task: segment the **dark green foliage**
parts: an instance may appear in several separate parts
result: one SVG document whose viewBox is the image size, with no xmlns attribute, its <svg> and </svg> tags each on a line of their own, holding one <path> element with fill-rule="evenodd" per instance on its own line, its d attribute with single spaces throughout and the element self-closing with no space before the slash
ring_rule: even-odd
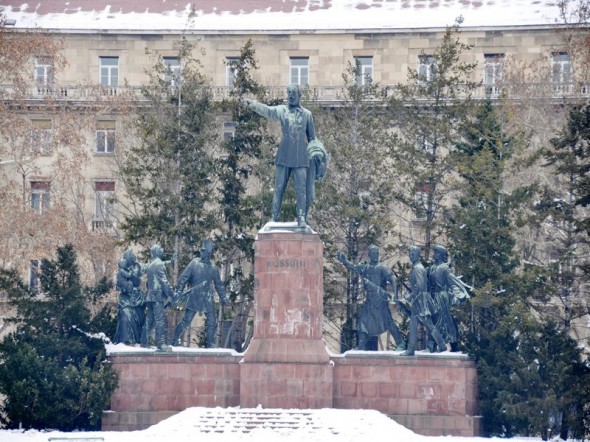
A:
<svg viewBox="0 0 590 442">
<path fill-rule="evenodd" d="M 554 320 L 562 323 L 566 328 L 570 328 L 573 321 L 589 313 L 583 285 L 587 283 L 590 272 L 588 232 L 590 232 L 590 222 L 585 210 L 580 206 L 587 206 L 590 202 L 590 105 L 572 107 L 566 125 L 556 137 L 550 140 L 551 146 L 543 151 L 543 156 L 555 177 L 551 184 L 544 187 L 540 198 L 535 207 L 539 223 L 548 234 L 548 253 L 551 260 L 549 264 L 552 270 L 552 281 L 555 287 L 555 294 L 559 302 L 558 309 L 547 312 L 554 315 Z"/>
<path fill-rule="evenodd" d="M 452 155 L 458 173 L 461 178 L 459 202 L 448 216 L 448 233 L 454 244 L 454 257 L 456 266 L 469 279 L 464 281 L 479 288 L 491 281 L 495 281 L 498 291 L 502 286 L 502 281 L 497 279 L 499 275 L 509 275 L 518 267 L 519 261 L 514 250 L 515 245 L 513 215 L 532 196 L 533 188 L 523 187 L 507 192 L 503 189 L 505 163 L 513 152 L 515 140 L 508 138 L 503 134 L 496 115 L 490 101 L 486 101 L 479 109 L 472 126 L 466 131 L 464 141 L 457 144 Z"/>
<path fill-rule="evenodd" d="M 388 160 L 390 156 L 394 138 L 388 131 L 388 118 L 384 108 L 384 91 L 377 83 L 359 84 L 355 81 L 360 75 L 360 65 L 349 64 L 347 71 L 343 74 L 344 86 L 343 100 L 338 107 L 313 109 L 318 137 L 324 144 L 330 156 L 327 177 L 318 185 L 317 198 L 311 210 L 310 223 L 321 231 L 326 250 L 326 256 L 332 257 L 334 265 L 325 268 L 325 311 L 328 317 L 334 318 L 334 334 L 340 333 L 341 350 L 345 351 L 356 346 L 357 305 L 361 302 L 361 289 L 357 277 L 346 270 L 335 258 L 340 250 L 354 263 L 367 256 L 368 245 L 384 243 L 388 235 L 392 233 L 394 225 L 390 216 L 393 199 L 392 186 L 395 174 Z M 341 331 L 337 325 L 344 323 L 344 327 Z"/>
<path fill-rule="evenodd" d="M 83 287 L 80 282 L 75 253 L 71 244 L 57 249 L 57 259 L 43 262 L 40 293 L 35 293 L 28 289 L 13 271 L 0 270 L 0 290 L 6 291 L 10 304 L 16 308 L 16 316 L 10 320 L 16 325 L 16 331 L 7 336 L 0 344 L 0 391 L 6 398 L 2 407 L 2 423 L 10 428 L 54 428 L 67 431 L 78 429 L 98 429 L 103 409 L 108 409 L 110 398 L 118 383 L 118 375 L 105 361 L 105 351 L 101 331 L 90 312 L 89 307 L 96 304 L 110 290 L 110 284 L 104 281 L 95 287 Z"/>
<path fill-rule="evenodd" d="M 543 313 L 544 304 L 555 294 L 550 272 L 545 268 L 527 265 L 520 268 L 514 238 L 518 213 L 535 192 L 533 186 L 516 188 L 509 192 L 504 191 L 504 172 L 507 160 L 515 148 L 516 140 L 505 136 L 496 113 L 489 101 L 481 107 L 463 142 L 458 144 L 453 154 L 463 183 L 459 203 L 449 212 L 447 230 L 454 256 L 454 266 L 465 282 L 473 286 L 475 295 L 458 313 L 464 348 L 477 359 L 479 379 L 480 406 L 486 434 L 505 436 L 523 435 L 547 437 L 559 433 L 583 434 L 583 405 L 588 397 L 588 367 L 581 363 L 579 351 L 565 329 L 548 320 Z"/>
<path fill-rule="evenodd" d="M 395 86 L 390 104 L 396 121 L 403 136 L 393 154 L 396 172 L 396 198 L 421 221 L 420 230 L 410 239 L 416 243 L 416 237 L 422 237 L 426 260 L 434 242 L 442 233 L 442 213 L 443 201 L 452 189 L 451 176 L 456 170 L 455 157 L 447 154 L 461 140 L 470 120 L 474 103 L 470 95 L 479 84 L 470 80 L 474 75 L 476 64 L 462 61 L 463 55 L 473 47 L 460 41 L 461 18 L 452 26 L 447 28 L 440 44 L 429 54 L 421 53 L 425 65 L 429 66 L 431 75 L 427 77 L 421 70 L 409 69 L 406 83 Z"/>
<path fill-rule="evenodd" d="M 212 147 L 215 142 L 215 117 L 209 84 L 199 70 L 199 61 L 192 57 L 193 45 L 182 40 L 179 55 L 182 62 L 182 73 L 173 80 L 169 80 L 171 74 L 158 56 L 153 69 L 147 73 L 150 81 L 141 91 L 147 104 L 138 108 L 131 125 L 137 137 L 135 143 L 128 148 L 119 172 L 132 202 L 121 226 L 126 241 L 149 245 L 150 241 L 158 240 L 166 251 L 176 250 L 187 263 L 192 250 L 198 248 L 202 239 L 207 237 L 218 221 L 217 214 L 206 208 L 215 198 L 214 187 L 218 165 L 212 154 Z"/>
<path fill-rule="evenodd" d="M 223 259 L 224 281 L 228 289 L 228 294 L 236 307 L 231 329 L 227 336 L 234 342 L 222 342 L 221 346 L 228 346 L 243 352 L 242 346 L 247 330 L 247 321 L 253 297 L 253 274 L 248 270 L 253 268 L 254 252 L 254 235 L 270 217 L 272 193 L 271 189 L 274 176 L 274 155 L 271 149 L 277 143 L 268 133 L 266 120 L 257 114 L 248 110 L 243 101 L 244 97 L 253 98 L 268 104 L 264 88 L 252 78 L 258 67 L 252 43 L 249 39 L 241 49 L 239 57 L 229 62 L 235 79 L 229 98 L 222 105 L 223 110 L 231 115 L 231 122 L 234 126 L 234 132 L 223 141 L 219 173 L 219 181 L 221 188 L 220 208 L 223 215 L 222 232 L 216 238 L 218 253 Z"/>
</svg>

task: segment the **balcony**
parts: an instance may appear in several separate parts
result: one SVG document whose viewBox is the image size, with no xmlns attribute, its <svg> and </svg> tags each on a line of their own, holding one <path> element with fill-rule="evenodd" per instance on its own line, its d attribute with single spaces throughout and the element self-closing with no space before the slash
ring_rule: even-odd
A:
<svg viewBox="0 0 590 442">
<path fill-rule="evenodd" d="M 116 229 L 116 225 L 115 224 L 112 220 L 96 219 L 92 221 L 92 230 L 95 231 L 106 231 L 110 233 L 114 233 Z"/>
<path fill-rule="evenodd" d="M 131 86 L 111 87 L 80 85 L 31 86 L 23 90 L 17 90 L 11 85 L 1 84 L 0 89 L 0 99 L 7 101 L 25 101 L 39 104 L 65 101 L 71 103 L 119 99 L 123 100 L 128 99 L 138 102 L 144 101 L 140 86 Z M 561 83 L 557 84 L 547 83 L 518 83 L 520 84 L 481 85 L 470 94 L 473 99 L 497 99 L 501 97 L 516 100 L 522 100 L 542 97 L 552 100 L 575 99 L 586 99 L 590 97 L 590 84 Z M 337 106 L 344 101 L 345 91 L 344 86 L 307 86 L 302 88 L 302 101 Z M 219 101 L 230 98 L 232 88 L 225 86 L 211 86 L 210 90 L 214 101 Z M 266 88 L 268 99 L 281 99 L 286 98 L 286 86 L 271 86 Z M 458 95 L 467 98 L 467 89 Z M 391 90 L 394 86 L 380 85 Z M 369 101 L 380 101 L 377 99 Z"/>
</svg>

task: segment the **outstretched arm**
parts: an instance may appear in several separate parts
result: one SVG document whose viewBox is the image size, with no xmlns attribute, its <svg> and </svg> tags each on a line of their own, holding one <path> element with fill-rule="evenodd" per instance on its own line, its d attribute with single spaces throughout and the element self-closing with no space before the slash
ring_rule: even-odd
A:
<svg viewBox="0 0 590 442">
<path fill-rule="evenodd" d="M 280 115 L 277 106 L 268 106 L 257 101 L 252 99 L 244 98 L 244 101 L 249 109 L 253 111 L 266 118 L 274 120 L 280 120 Z"/>
<path fill-rule="evenodd" d="M 364 270 L 364 266 L 362 265 L 356 265 L 346 259 L 345 255 L 341 252 L 338 255 L 338 259 L 348 270 L 356 273 L 361 276 L 365 273 Z"/>
</svg>

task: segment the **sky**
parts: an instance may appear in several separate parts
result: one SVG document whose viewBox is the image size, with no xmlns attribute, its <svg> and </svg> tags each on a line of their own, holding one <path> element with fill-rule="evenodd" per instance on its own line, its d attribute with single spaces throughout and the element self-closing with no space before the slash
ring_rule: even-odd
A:
<svg viewBox="0 0 590 442">
<path fill-rule="evenodd" d="M 154 442 L 159 441 L 182 442 L 245 442 L 249 441 L 266 442 L 357 442 L 378 441 L 413 442 L 477 442 L 504 441 L 508 439 L 465 437 L 429 437 L 417 435 L 376 410 L 339 410 L 331 409 L 309 410 L 293 410 L 261 409 L 253 410 L 233 408 L 209 408 L 195 407 L 179 413 L 143 431 L 125 432 L 81 432 L 71 433 L 7 430 L 0 430 L 0 442 L 46 442 L 66 438 L 72 441 L 80 441 L 84 438 L 101 438 L 106 442 Z M 282 426 L 286 428 L 273 429 L 261 425 L 247 433 L 239 431 L 237 424 L 240 420 L 235 416 L 251 416 L 253 411 L 272 413 L 277 427 Z M 288 428 L 294 420 L 292 412 L 296 416 L 304 416 L 297 428 Z M 510 441 L 540 442 L 541 438 L 514 438 Z M 216 423 L 218 432 L 202 431 L 212 422 Z"/>
</svg>

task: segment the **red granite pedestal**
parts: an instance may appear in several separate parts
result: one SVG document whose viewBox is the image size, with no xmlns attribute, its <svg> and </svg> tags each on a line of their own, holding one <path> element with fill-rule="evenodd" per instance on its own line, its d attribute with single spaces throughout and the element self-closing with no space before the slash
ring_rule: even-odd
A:
<svg viewBox="0 0 590 442">
<path fill-rule="evenodd" d="M 304 231 L 270 230 L 263 229 L 258 234 L 255 244 L 255 292 L 254 333 L 240 368 L 240 395 L 242 407 L 289 408 L 324 408 L 333 406 L 333 365 L 322 339 L 323 291 L 323 245 L 318 235 L 308 229 Z"/>
<path fill-rule="evenodd" d="M 481 418 L 478 414 L 477 395 L 477 372 L 474 360 L 463 354 L 430 354 L 418 351 L 414 357 L 401 357 L 399 352 L 376 352 L 350 351 L 341 355 L 329 355 L 322 338 L 323 292 L 323 245 L 318 235 L 308 229 L 286 228 L 279 224 L 271 228 L 266 227 L 259 232 L 255 244 L 255 300 L 253 337 L 244 354 L 225 349 L 176 349 L 172 352 L 152 352 L 144 350 L 110 355 L 109 360 L 121 375 L 120 384 L 112 399 L 111 409 L 103 414 L 102 430 L 137 430 L 145 428 L 188 407 L 220 407 L 304 409 L 330 408 L 378 410 L 419 434 L 430 435 L 478 436 L 481 431 Z"/>
</svg>

